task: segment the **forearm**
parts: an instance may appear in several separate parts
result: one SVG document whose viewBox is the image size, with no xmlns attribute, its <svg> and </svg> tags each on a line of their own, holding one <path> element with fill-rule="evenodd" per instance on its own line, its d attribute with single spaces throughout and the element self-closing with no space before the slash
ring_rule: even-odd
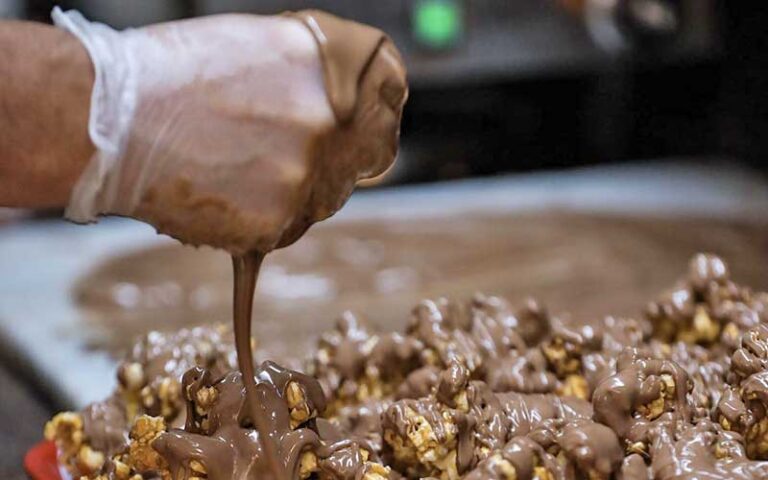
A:
<svg viewBox="0 0 768 480">
<path fill-rule="evenodd" d="M 0 22 L 0 206 L 36 208 L 65 207 L 74 184 L 95 150 L 88 137 L 88 120 L 94 73 L 87 51 L 75 37 L 52 26 L 27 22 Z"/>
</svg>

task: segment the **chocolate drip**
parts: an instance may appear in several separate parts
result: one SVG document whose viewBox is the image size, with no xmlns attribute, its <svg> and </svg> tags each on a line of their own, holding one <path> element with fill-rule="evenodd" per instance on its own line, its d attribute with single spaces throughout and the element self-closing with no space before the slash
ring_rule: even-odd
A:
<svg viewBox="0 0 768 480">
<path fill-rule="evenodd" d="M 356 116 L 362 80 L 374 58 L 385 44 L 390 43 L 386 54 L 396 57 L 397 61 L 389 64 L 397 66 L 397 78 L 404 79 L 405 74 L 396 51 L 384 33 L 372 27 L 344 20 L 320 11 L 309 10 L 291 14 L 303 22 L 316 40 L 323 66 L 325 89 L 336 119 L 337 127 L 344 127 L 353 122 Z M 251 346 L 251 317 L 254 292 L 259 270 L 266 252 L 254 251 L 242 256 L 233 256 L 234 278 L 234 330 L 238 362 L 246 392 L 246 407 L 239 418 L 240 424 L 251 422 L 257 429 L 264 455 L 268 458 L 272 475 L 277 480 L 286 479 L 289 473 L 278 461 L 280 452 L 274 438 L 277 433 L 269 428 L 265 419 L 275 411 L 275 401 L 283 402 L 266 386 L 276 380 L 272 377 L 256 383 L 253 368 L 253 354 Z M 380 96 L 398 112 L 405 97 L 406 85 L 395 82 L 391 85 L 384 82 L 384 77 L 392 73 L 372 69 L 375 76 L 383 75 Z M 280 247 L 291 243 L 307 229 L 308 225 L 296 228 L 287 234 Z M 346 191 L 351 191 L 353 184 L 341 187 L 327 180 L 329 191 L 334 197 Z M 395 148 L 381 150 L 389 164 L 394 157 Z M 323 219 L 341 206 L 334 203 L 331 207 L 324 206 Z M 262 370 L 261 375 L 269 376 L 278 370 Z M 300 216 L 313 217 L 307 212 L 299 212 Z M 374 84 L 379 83 L 378 76 Z"/>
<path fill-rule="evenodd" d="M 122 450 L 128 443 L 126 410 L 123 400 L 117 395 L 113 395 L 104 401 L 94 403 L 85 408 L 82 413 L 84 426 L 84 432 L 94 448 L 107 454 L 112 455 Z"/>
<path fill-rule="evenodd" d="M 286 478 L 283 467 L 278 463 L 277 449 L 273 437 L 274 433 L 270 430 L 266 420 L 271 410 L 267 401 L 269 393 L 257 385 L 254 378 L 253 355 L 251 344 L 251 325 L 253 298 L 259 270 L 264 258 L 264 254 L 255 252 L 244 256 L 233 257 L 234 285 L 233 313 L 235 338 L 239 369 L 242 374 L 246 392 L 247 414 L 239 418 L 240 422 L 250 421 L 256 426 L 264 452 L 269 462 L 272 474 L 276 480 L 281 480 Z"/>
<path fill-rule="evenodd" d="M 389 39 L 382 31 L 366 25 L 342 19 L 318 10 L 305 10 L 289 14 L 303 21 L 313 35 L 318 46 L 323 64 L 324 80 L 328 98 L 338 123 L 345 124 L 352 120 L 358 103 L 359 85 L 364 73 L 381 46 Z"/>
</svg>

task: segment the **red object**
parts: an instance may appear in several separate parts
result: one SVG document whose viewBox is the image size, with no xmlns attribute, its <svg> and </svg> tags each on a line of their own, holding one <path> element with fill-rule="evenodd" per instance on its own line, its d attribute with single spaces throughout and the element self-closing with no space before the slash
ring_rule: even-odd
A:
<svg viewBox="0 0 768 480">
<path fill-rule="evenodd" d="M 56 447 L 54 443 L 50 441 L 44 441 L 37 444 L 28 451 L 25 457 L 24 462 L 25 469 L 32 480 L 62 480 L 59 471 L 57 462 Z"/>
</svg>

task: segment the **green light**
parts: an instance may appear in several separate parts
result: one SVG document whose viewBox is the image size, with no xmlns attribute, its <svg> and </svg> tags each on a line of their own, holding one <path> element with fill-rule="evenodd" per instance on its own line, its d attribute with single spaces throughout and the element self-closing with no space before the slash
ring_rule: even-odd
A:
<svg viewBox="0 0 768 480">
<path fill-rule="evenodd" d="M 447 0 L 421 0 L 416 3 L 413 12 L 413 19 L 414 35 L 419 42 L 431 48 L 445 48 L 454 44 L 461 34 L 462 26 L 462 17 L 460 8 L 456 2 Z"/>
</svg>

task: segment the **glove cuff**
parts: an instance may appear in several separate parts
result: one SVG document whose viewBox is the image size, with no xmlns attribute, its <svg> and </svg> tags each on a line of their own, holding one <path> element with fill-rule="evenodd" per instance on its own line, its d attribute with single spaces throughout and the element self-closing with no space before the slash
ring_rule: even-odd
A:
<svg viewBox="0 0 768 480">
<path fill-rule="evenodd" d="M 109 193 L 105 191 L 110 176 L 114 174 L 128 137 L 136 105 L 135 62 L 120 33 L 106 25 L 86 20 L 79 12 L 72 10 L 65 12 L 55 6 L 51 15 L 56 26 L 74 35 L 86 48 L 93 64 L 95 77 L 91 100 L 88 130 L 90 138 L 96 148 L 96 152 L 74 187 L 65 214 L 66 218 L 79 223 L 95 222 L 99 213 L 108 213 Z"/>
</svg>

